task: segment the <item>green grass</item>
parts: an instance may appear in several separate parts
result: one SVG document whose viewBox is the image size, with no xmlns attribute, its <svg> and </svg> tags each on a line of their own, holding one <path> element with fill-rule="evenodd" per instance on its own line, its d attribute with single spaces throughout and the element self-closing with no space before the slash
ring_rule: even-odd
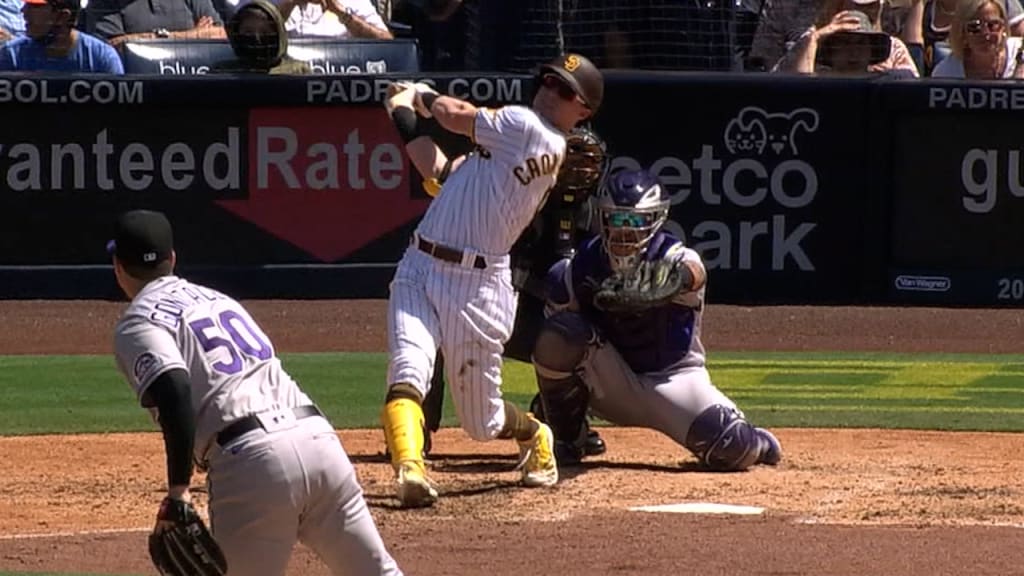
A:
<svg viewBox="0 0 1024 576">
<path fill-rule="evenodd" d="M 712 353 L 709 364 L 713 381 L 757 423 L 764 426 L 825 427 L 870 427 L 960 430 L 1024 431 L 1024 356 L 939 354 L 919 355 L 872 353 L 750 353 Z M 136 405 L 134 396 L 108 356 L 0 356 L 0 435 L 156 430 L 147 413 Z M 333 353 L 283 355 L 283 364 L 340 428 L 376 427 L 384 391 L 386 357 L 382 354 Z M 531 366 L 511 361 L 505 365 L 505 396 L 521 406 L 527 406 L 535 388 Z M 451 399 L 445 402 L 445 425 L 456 425 Z"/>
</svg>

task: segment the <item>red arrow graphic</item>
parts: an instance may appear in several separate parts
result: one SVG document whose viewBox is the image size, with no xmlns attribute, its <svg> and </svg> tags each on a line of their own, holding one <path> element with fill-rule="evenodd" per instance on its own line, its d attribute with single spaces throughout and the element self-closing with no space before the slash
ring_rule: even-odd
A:
<svg viewBox="0 0 1024 576">
<path fill-rule="evenodd" d="M 410 186 L 410 171 L 399 137 L 383 110 L 360 108 L 253 109 L 249 121 L 249 198 L 242 200 L 226 200 L 217 202 L 224 208 L 275 236 L 292 244 L 323 262 L 337 261 L 422 214 L 429 204 L 429 199 L 412 198 Z"/>
</svg>

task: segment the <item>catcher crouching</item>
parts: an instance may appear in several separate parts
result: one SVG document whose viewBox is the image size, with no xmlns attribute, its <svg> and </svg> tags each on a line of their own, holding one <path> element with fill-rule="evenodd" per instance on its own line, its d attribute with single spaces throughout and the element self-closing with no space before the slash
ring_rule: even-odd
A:
<svg viewBox="0 0 1024 576">
<path fill-rule="evenodd" d="M 705 362 L 705 351 L 700 338 L 707 272 L 699 255 L 670 233 L 661 229 L 668 216 L 671 198 L 655 177 L 645 170 L 626 170 L 613 174 L 595 199 L 601 235 L 585 243 L 573 257 L 557 262 L 548 273 L 547 314 L 532 354 L 545 418 L 559 443 L 575 447 L 577 461 L 584 453 L 587 439 L 586 411 L 619 425 L 657 429 L 694 454 L 704 468 L 714 471 L 741 471 L 757 464 L 775 465 L 781 460 L 781 445 L 772 433 L 749 423 L 737 405 L 712 384 Z M 569 463 L 560 454 L 559 464 Z"/>
</svg>

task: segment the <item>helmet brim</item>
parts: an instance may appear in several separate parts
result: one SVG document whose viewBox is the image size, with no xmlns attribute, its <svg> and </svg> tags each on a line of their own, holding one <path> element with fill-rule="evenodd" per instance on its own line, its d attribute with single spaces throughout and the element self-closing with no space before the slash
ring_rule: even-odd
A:
<svg viewBox="0 0 1024 576">
<path fill-rule="evenodd" d="M 593 103 L 587 99 L 577 79 L 570 73 L 561 67 L 554 66 L 547 64 L 539 66 L 537 76 L 539 79 L 548 74 L 553 74 L 557 76 L 566 83 L 588 108 L 593 108 Z"/>
</svg>

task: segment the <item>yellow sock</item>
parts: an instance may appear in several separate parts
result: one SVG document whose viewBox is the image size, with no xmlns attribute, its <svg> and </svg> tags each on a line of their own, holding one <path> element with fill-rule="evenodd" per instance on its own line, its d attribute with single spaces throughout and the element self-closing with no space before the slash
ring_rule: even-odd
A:
<svg viewBox="0 0 1024 576">
<path fill-rule="evenodd" d="M 423 435 L 424 415 L 421 406 L 414 401 L 406 398 L 399 398 L 387 402 L 381 415 L 387 445 L 391 456 L 392 464 L 397 467 L 401 462 L 410 460 L 419 461 L 423 460 L 424 439 Z"/>
</svg>

